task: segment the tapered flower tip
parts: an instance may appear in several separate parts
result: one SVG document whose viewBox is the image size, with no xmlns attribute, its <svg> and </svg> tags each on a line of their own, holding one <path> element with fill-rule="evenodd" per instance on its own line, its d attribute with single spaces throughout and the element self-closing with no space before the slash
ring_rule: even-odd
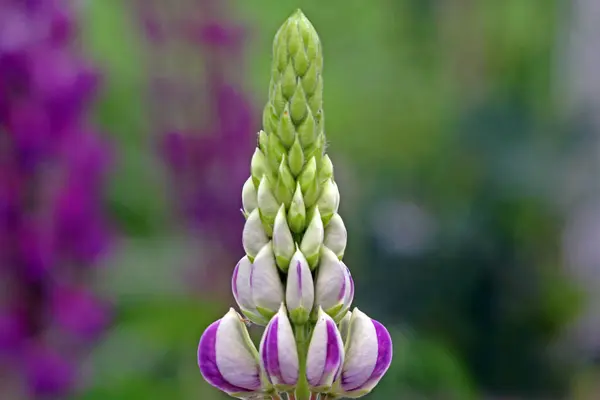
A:
<svg viewBox="0 0 600 400">
<path fill-rule="evenodd" d="M 307 356 L 307 362 L 306 373 L 308 382 L 314 392 L 320 392 L 329 390 L 335 380 L 339 377 L 344 360 L 344 352 L 343 343 L 339 332 L 333 319 L 319 307 L 318 318 L 309 345 Z"/>
<path fill-rule="evenodd" d="M 232 307 L 223 318 L 210 325 L 203 334 L 200 340 L 198 350 L 198 364 L 202 375 L 209 384 L 235 397 L 249 396 L 262 390 L 261 373 L 257 350 L 253 345 L 245 325 L 242 321 L 241 317 Z"/>
<path fill-rule="evenodd" d="M 286 312 L 285 306 L 282 304 L 277 314 L 272 318 L 264 332 L 260 346 L 260 360 L 267 377 L 272 384 L 279 390 L 284 391 L 290 390 L 294 388 L 298 380 L 299 372 L 299 363 L 298 354 L 293 331 Z"/>
<path fill-rule="evenodd" d="M 244 256 L 238 263 L 235 268 L 232 277 L 232 292 L 237 303 L 244 315 L 253 322 L 263 326 L 268 323 L 268 319 L 263 316 L 257 311 L 252 295 L 251 279 L 253 266 L 248 257 L 249 256 Z"/>
<path fill-rule="evenodd" d="M 346 356 L 340 380 L 336 385 L 336 392 L 338 388 L 342 397 L 357 398 L 366 395 L 375 387 L 386 372 L 391 364 L 393 349 L 391 338 L 387 329 L 379 322 L 370 318 L 356 307 L 352 312 L 348 330 L 348 337 L 346 341 Z"/>
</svg>

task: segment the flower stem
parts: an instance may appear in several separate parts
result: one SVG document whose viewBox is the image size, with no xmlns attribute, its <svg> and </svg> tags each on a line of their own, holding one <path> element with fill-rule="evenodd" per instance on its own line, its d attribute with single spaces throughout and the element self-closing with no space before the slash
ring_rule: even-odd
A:
<svg viewBox="0 0 600 400">
<path fill-rule="evenodd" d="M 317 393 L 312 393 L 310 399 L 311 400 L 317 400 L 319 396 L 319 394 Z"/>
<path fill-rule="evenodd" d="M 296 396 L 295 396 L 294 392 L 290 392 L 286 395 L 288 396 L 288 400 L 296 400 Z"/>
<path fill-rule="evenodd" d="M 305 324 L 303 325 L 297 325 L 295 330 L 296 342 L 298 350 L 300 374 L 296 390 L 296 394 L 297 400 L 311 400 L 311 397 L 306 376 L 306 361 L 308 346 L 310 325 Z"/>
</svg>

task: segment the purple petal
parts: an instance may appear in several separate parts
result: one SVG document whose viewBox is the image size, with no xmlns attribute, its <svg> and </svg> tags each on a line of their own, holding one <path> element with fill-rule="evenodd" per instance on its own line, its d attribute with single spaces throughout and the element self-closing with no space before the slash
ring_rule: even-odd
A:
<svg viewBox="0 0 600 400">
<path fill-rule="evenodd" d="M 337 329 L 333 320 L 329 319 L 326 321 L 327 327 L 327 353 L 325 365 L 324 370 L 324 375 L 327 376 L 333 372 L 334 380 L 336 380 L 339 375 L 341 371 L 342 365 L 342 357 L 341 352 L 340 343 L 338 339 L 338 333 Z"/>
<path fill-rule="evenodd" d="M 213 386 L 227 393 L 252 392 L 253 390 L 240 387 L 233 385 L 226 381 L 220 371 L 216 362 L 216 337 L 219 325 L 222 320 L 218 320 L 208 327 L 201 337 L 198 349 L 198 364 L 202 375 L 207 382 Z"/>
<path fill-rule="evenodd" d="M 302 265 L 300 261 L 297 262 L 296 273 L 297 271 L 298 285 L 299 293 L 302 293 L 302 285 L 303 287 L 302 278 Z"/>
<path fill-rule="evenodd" d="M 378 347 L 378 356 L 375 368 L 369 380 L 371 381 L 380 379 L 385 374 L 391 363 L 393 353 L 393 349 L 391 337 L 387 329 L 382 324 L 375 320 L 372 320 L 377 333 Z"/>
<path fill-rule="evenodd" d="M 279 319 L 276 315 L 272 320 L 267 331 L 267 335 L 264 346 L 263 359 L 264 365 L 270 380 L 272 381 L 271 377 L 275 377 L 279 381 L 283 381 L 279 363 L 278 338 L 278 333 Z"/>
</svg>

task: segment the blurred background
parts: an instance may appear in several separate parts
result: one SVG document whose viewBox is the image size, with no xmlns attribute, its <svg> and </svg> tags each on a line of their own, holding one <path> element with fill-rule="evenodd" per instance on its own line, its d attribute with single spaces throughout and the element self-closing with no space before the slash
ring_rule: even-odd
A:
<svg viewBox="0 0 600 400">
<path fill-rule="evenodd" d="M 0 0 L 0 398 L 4 400 L 51 399 L 113 400 L 226 399 L 201 379 L 196 363 L 196 346 L 203 329 L 234 304 L 229 288 L 232 270 L 242 254 L 241 186 L 246 179 L 268 87 L 271 43 L 278 26 L 300 6 L 319 32 L 324 46 L 326 130 L 342 200 L 340 212 L 350 232 L 345 260 L 357 281 L 356 305 L 391 329 L 395 347 L 393 366 L 369 399 L 600 399 L 600 149 L 600 3 L 596 0 L 279 0 Z"/>
</svg>

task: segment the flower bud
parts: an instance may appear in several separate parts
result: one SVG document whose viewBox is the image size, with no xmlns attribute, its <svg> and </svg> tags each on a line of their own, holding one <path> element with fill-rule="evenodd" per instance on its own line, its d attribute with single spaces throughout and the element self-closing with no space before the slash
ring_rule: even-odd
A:
<svg viewBox="0 0 600 400">
<path fill-rule="evenodd" d="M 325 154 L 322 160 L 321 168 L 319 172 L 319 177 L 321 182 L 323 182 L 327 180 L 328 179 L 332 179 L 333 177 L 333 165 L 329 155 Z"/>
<path fill-rule="evenodd" d="M 284 272 L 286 272 L 290 264 L 290 260 L 294 254 L 295 248 L 295 243 L 288 225 L 286 217 L 285 206 L 282 204 L 275 219 L 273 231 L 273 250 L 278 267 Z"/>
<path fill-rule="evenodd" d="M 318 263 L 321 249 L 324 238 L 324 230 L 323 225 L 318 207 L 315 208 L 315 209 L 310 223 L 304 234 L 302 241 L 300 245 L 300 249 L 305 256 L 312 271 Z"/>
<path fill-rule="evenodd" d="M 250 258 L 250 260 L 253 260 L 261 249 L 269 242 L 269 240 L 263 226 L 260 217 L 259 209 L 254 209 L 249 215 L 244 226 L 242 237 L 243 246 L 246 253 Z"/>
<path fill-rule="evenodd" d="M 268 319 L 266 318 L 257 311 L 255 305 L 252 295 L 252 289 L 250 279 L 252 275 L 252 270 L 253 266 L 248 257 L 244 256 L 235 267 L 232 278 L 232 291 L 235 299 L 242 312 L 248 319 L 257 324 L 263 326 L 268 323 Z"/>
<path fill-rule="evenodd" d="M 225 316 L 208 327 L 201 337 L 198 348 L 198 364 L 202 375 L 208 383 L 234 397 L 250 397 L 263 391 L 258 353 L 251 340 L 245 325 L 242 321 L 240 316 L 232 307 Z"/>
<path fill-rule="evenodd" d="M 257 191 L 256 187 L 253 182 L 253 178 L 249 177 L 243 186 L 242 191 L 242 201 L 243 209 L 247 217 L 254 209 L 256 209 L 258 205 L 257 198 Z"/>
<path fill-rule="evenodd" d="M 318 310 L 318 319 L 313 331 L 309 345 L 307 355 L 306 372 L 307 380 L 313 392 L 325 392 L 329 390 L 333 384 L 339 377 L 344 360 L 344 349 L 342 339 L 334 321 L 321 309 Z"/>
<path fill-rule="evenodd" d="M 263 220 L 268 225 L 272 226 L 274 222 L 275 217 L 279 209 L 279 204 L 275 198 L 268 177 L 265 175 L 263 175 L 258 186 L 257 198 L 258 206 L 260 210 L 261 216 Z"/>
<path fill-rule="evenodd" d="M 337 187 L 331 178 L 325 182 L 321 194 L 317 202 L 317 206 L 319 207 L 324 225 L 327 226 L 330 220 L 337 211 L 339 204 L 339 192 Z"/>
<path fill-rule="evenodd" d="M 294 324 L 301 325 L 308 321 L 314 302 L 314 285 L 312 275 L 308 263 L 306 259 L 300 250 L 296 250 L 290 263 L 287 277 L 286 292 L 286 302 L 290 317 Z"/>
<path fill-rule="evenodd" d="M 267 162 L 266 158 L 263 153 L 259 148 L 256 148 L 251 160 L 251 174 L 255 187 L 258 187 L 263 175 L 267 174 L 268 169 Z"/>
<path fill-rule="evenodd" d="M 292 199 L 288 213 L 287 220 L 289 226 L 293 233 L 299 234 L 303 232 L 305 228 L 306 220 L 306 211 L 301 190 L 299 183 L 297 183 L 296 190 Z"/>
<path fill-rule="evenodd" d="M 284 155 L 279 166 L 278 172 L 278 176 L 275 191 L 276 197 L 278 201 L 284 204 L 288 207 L 291 202 L 296 183 L 289 169 L 287 161 L 286 156 Z"/>
<path fill-rule="evenodd" d="M 343 257 L 347 243 L 347 231 L 345 227 L 344 223 L 340 215 L 336 213 L 329 222 L 324 232 L 324 245 L 334 252 L 339 259 Z"/>
<path fill-rule="evenodd" d="M 260 358 L 262 366 L 270 383 L 274 385 L 275 389 L 281 391 L 288 391 L 293 389 L 298 381 L 299 373 L 299 359 L 294 334 L 286 312 L 285 306 L 282 304 L 279 309 L 278 313 L 271 319 L 264 332 L 260 345 Z"/>
<path fill-rule="evenodd" d="M 306 193 L 315 181 L 316 174 L 317 170 L 317 165 L 315 157 L 311 157 L 308 161 L 300 175 L 298 181 L 300 184 L 303 193 Z"/>
<path fill-rule="evenodd" d="M 348 335 L 350 322 L 352 316 L 352 312 L 348 311 L 347 311 L 345 315 L 340 321 L 338 324 L 338 326 L 342 340 L 346 344 Z"/>
<path fill-rule="evenodd" d="M 284 299 L 284 292 L 283 285 L 280 279 L 276 264 L 271 242 L 270 242 L 260 250 L 253 263 L 253 267 L 251 277 L 251 285 L 253 301 L 258 312 L 269 319 L 276 313 Z"/>
<path fill-rule="evenodd" d="M 369 393 L 376 386 L 388 369 L 391 363 L 393 348 L 390 334 L 382 324 L 370 318 L 355 307 L 350 320 L 348 337 L 346 341 L 346 353 L 340 380 L 335 384 L 334 392 L 342 397 L 359 398 Z"/>
<path fill-rule="evenodd" d="M 301 172 L 304 165 L 304 156 L 303 152 L 302 147 L 299 141 L 298 136 L 296 136 L 295 140 L 290 149 L 288 155 L 288 162 L 290 170 L 294 177 L 297 177 Z"/>
<path fill-rule="evenodd" d="M 328 314 L 333 318 L 338 320 L 342 318 L 351 304 L 354 294 L 354 284 L 348 268 L 343 264 L 329 248 L 323 246 L 318 272 L 317 271 L 315 298 L 316 304 L 322 308 Z"/>
</svg>

